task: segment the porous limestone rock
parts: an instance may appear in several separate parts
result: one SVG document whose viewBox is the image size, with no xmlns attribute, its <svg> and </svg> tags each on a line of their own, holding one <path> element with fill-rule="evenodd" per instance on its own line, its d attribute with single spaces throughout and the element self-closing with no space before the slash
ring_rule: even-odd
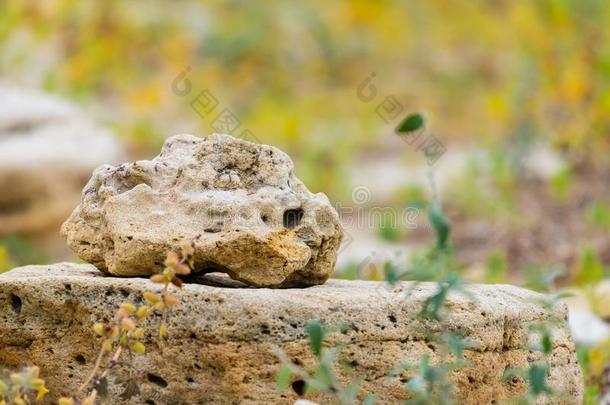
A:
<svg viewBox="0 0 610 405">
<path fill-rule="evenodd" d="M 412 374 L 406 373 L 395 379 L 387 375 L 405 361 L 416 365 L 425 353 L 433 363 L 438 360 L 440 349 L 430 338 L 430 332 L 440 332 L 438 324 L 418 317 L 423 301 L 436 291 L 436 284 L 423 283 L 414 288 L 408 299 L 404 294 L 414 286 L 407 282 L 388 290 L 382 282 L 332 280 L 322 285 L 303 289 L 234 288 L 230 283 L 225 287 L 186 283 L 176 294 L 182 302 L 169 312 L 169 340 L 161 344 L 156 336 L 161 318 L 154 316 L 144 320 L 146 354 L 134 357 L 131 378 L 138 381 L 140 394 L 127 401 L 119 399 L 129 375 L 128 368 L 119 365 L 109 382 L 112 404 L 289 404 L 300 398 L 326 404 L 337 402 L 325 395 L 299 395 L 303 386 L 295 376 L 287 392 L 277 392 L 274 377 L 281 366 L 273 350 L 278 347 L 294 362 L 306 368 L 314 363 L 305 333 L 307 320 L 318 319 L 329 325 L 349 324 L 349 331 L 331 335 L 330 343 L 343 343 L 340 357 L 353 367 L 350 375 L 341 367 L 336 368 L 342 383 L 360 377 L 362 382 L 358 397 L 362 400 L 368 392 L 377 394 L 379 404 L 394 404 L 408 398 L 403 384 Z M 49 402 L 65 395 L 73 395 L 91 370 L 101 343 L 92 330 L 92 323 L 110 320 L 122 301 L 140 302 L 143 291 L 155 291 L 162 288 L 144 278 L 105 277 L 91 265 L 62 263 L 57 265 L 21 267 L 0 276 L 0 307 L 4 309 L 0 318 L 0 366 L 14 369 L 26 365 L 38 364 L 50 390 Z M 449 330 L 458 332 L 472 343 L 463 353 L 468 363 L 452 373 L 456 403 L 467 404 L 511 403 L 528 389 L 522 378 L 503 378 L 506 370 L 526 367 L 540 358 L 540 353 L 527 348 L 536 341 L 530 335 L 531 323 L 546 321 L 553 329 L 548 382 L 554 390 L 556 396 L 541 399 L 539 403 L 582 404 L 583 381 L 566 321 L 567 311 L 565 304 L 556 304 L 550 309 L 540 304 L 541 294 L 507 285 L 472 285 L 471 296 L 450 293 L 447 301 L 450 311 L 446 324 Z"/>
<path fill-rule="evenodd" d="M 110 133 L 87 120 L 79 110 L 72 105 L 56 97 L 12 86 L 0 85 L 0 236 L 15 234 L 30 236 L 51 233 L 58 241 L 57 230 L 78 201 L 82 189 L 94 168 L 103 163 L 114 163 L 124 159 L 121 146 Z"/>
<path fill-rule="evenodd" d="M 337 213 L 323 193 L 312 194 L 294 174 L 292 161 L 285 153 L 273 147 L 240 140 L 228 135 L 215 134 L 204 138 L 187 135 L 177 135 L 167 139 L 160 154 L 152 160 L 98 168 L 83 191 L 81 203 L 62 227 L 62 232 L 70 247 L 83 259 L 93 264 L 99 269 L 112 275 L 131 276 L 146 275 L 161 271 L 166 253 L 186 242 L 194 246 L 195 272 L 221 271 L 250 285 L 285 287 L 321 284 L 328 278 L 333 269 L 342 232 Z"/>
</svg>

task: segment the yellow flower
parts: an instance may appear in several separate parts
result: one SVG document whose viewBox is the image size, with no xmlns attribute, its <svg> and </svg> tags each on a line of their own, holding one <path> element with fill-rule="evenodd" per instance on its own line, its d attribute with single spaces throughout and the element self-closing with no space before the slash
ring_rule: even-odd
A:
<svg viewBox="0 0 610 405">
<path fill-rule="evenodd" d="M 95 323 L 93 327 L 94 332 L 98 335 L 101 336 L 104 334 L 104 325 L 101 323 Z"/>
<path fill-rule="evenodd" d="M 149 312 L 149 307 L 144 305 L 143 305 L 139 307 L 136 313 L 136 317 L 139 319 L 141 319 L 147 316 Z"/>
<path fill-rule="evenodd" d="M 145 352 L 145 346 L 139 341 L 134 341 L 132 342 L 131 342 L 130 346 L 133 351 L 138 354 L 144 354 Z"/>
<path fill-rule="evenodd" d="M 43 385 L 38 388 L 37 391 L 36 401 L 41 401 L 44 397 L 49 391 L 44 385 L 44 381 L 43 384 Z"/>
<path fill-rule="evenodd" d="M 137 309 L 135 305 L 129 302 L 125 302 L 120 305 L 120 307 L 123 309 L 128 313 L 131 314 L 135 313 Z"/>
<path fill-rule="evenodd" d="M 156 294 L 148 291 L 144 293 L 144 298 L 149 302 L 152 304 L 158 303 L 160 301 L 160 297 Z"/>
</svg>

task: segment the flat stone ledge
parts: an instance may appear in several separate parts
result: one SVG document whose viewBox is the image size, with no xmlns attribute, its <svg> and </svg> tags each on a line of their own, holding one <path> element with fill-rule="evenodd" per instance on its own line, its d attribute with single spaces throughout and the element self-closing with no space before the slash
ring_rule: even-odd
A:
<svg viewBox="0 0 610 405">
<path fill-rule="evenodd" d="M 322 285 L 301 289 L 240 288 L 235 282 L 224 287 L 222 278 L 213 279 L 215 286 L 189 283 L 176 293 L 182 301 L 169 315 L 170 338 L 167 344 L 159 346 L 156 337 L 159 317 L 145 320 L 147 354 L 135 358 L 134 364 L 141 374 L 140 395 L 130 403 L 178 404 L 211 403 L 291 403 L 299 398 L 295 391 L 277 392 L 274 381 L 279 362 L 271 350 L 274 345 L 283 349 L 290 358 L 306 367 L 313 362 L 304 331 L 306 321 L 316 318 L 327 324 L 350 324 L 354 329 L 332 337 L 344 343 L 342 354 L 354 367 L 353 374 L 363 378 L 361 393 L 375 392 L 381 403 L 395 403 L 407 398 L 401 382 L 385 376 L 404 361 L 415 362 L 426 352 L 434 362 L 436 348 L 426 338 L 427 331 L 438 329 L 438 325 L 417 318 L 423 301 L 434 292 L 436 285 L 425 283 L 418 285 L 407 300 L 404 292 L 413 285 L 406 282 L 391 290 L 380 282 L 331 280 Z M 4 309 L 0 319 L 0 367 L 17 368 L 24 365 L 38 364 L 51 392 L 49 400 L 74 393 L 92 367 L 100 343 L 91 330 L 92 323 L 110 319 L 120 303 L 126 300 L 139 303 L 143 291 L 160 289 L 147 279 L 106 277 L 89 264 L 60 263 L 55 265 L 22 267 L 0 275 L 0 304 Z M 456 294 L 448 298 L 451 314 L 447 322 L 451 330 L 458 330 L 475 345 L 464 353 L 470 364 L 454 373 L 457 397 L 466 404 L 498 403 L 521 394 L 528 387 L 521 381 L 502 381 L 503 372 L 508 368 L 523 367 L 538 359 L 538 354 L 524 349 L 528 342 L 528 326 L 535 321 L 555 321 L 549 383 L 560 395 L 552 403 L 578 404 L 582 402 L 583 381 L 567 323 L 567 307 L 560 303 L 549 311 L 539 304 L 542 295 L 509 285 L 472 285 L 470 298 Z M 329 399 L 318 395 L 307 399 L 328 403 Z M 111 382 L 114 398 L 118 398 L 120 388 Z"/>
</svg>

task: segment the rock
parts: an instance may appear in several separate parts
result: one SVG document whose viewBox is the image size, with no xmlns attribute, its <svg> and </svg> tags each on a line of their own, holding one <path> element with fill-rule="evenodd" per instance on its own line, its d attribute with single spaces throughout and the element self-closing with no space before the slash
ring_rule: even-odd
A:
<svg viewBox="0 0 610 405">
<path fill-rule="evenodd" d="M 436 285 L 424 283 L 414 288 L 412 297 L 405 299 L 405 291 L 412 285 L 407 282 L 389 291 L 380 282 L 333 280 L 322 285 L 301 289 L 267 289 L 218 287 L 187 283 L 176 294 L 182 302 L 169 313 L 170 340 L 160 346 L 156 336 L 160 319 L 152 316 L 144 321 L 146 353 L 133 359 L 141 394 L 130 401 L 135 404 L 253 403 L 257 404 L 292 403 L 299 398 L 321 403 L 332 403 L 331 398 L 318 394 L 299 397 L 292 388 L 282 394 L 276 390 L 274 379 L 280 365 L 272 350 L 276 346 L 305 368 L 314 362 L 303 329 L 307 321 L 316 318 L 329 325 L 348 324 L 353 327 L 348 332 L 332 334 L 332 341 L 343 343 L 341 357 L 354 366 L 350 377 L 343 368 L 336 368 L 343 384 L 350 378 L 362 377 L 360 399 L 370 392 L 378 394 L 380 403 L 396 403 L 407 398 L 401 381 L 386 376 L 403 362 L 417 363 L 422 354 L 428 354 L 433 362 L 438 358 L 438 348 L 427 338 L 430 331 L 439 331 L 438 324 L 417 317 L 423 301 L 435 291 Z M 138 303 L 143 292 L 162 288 L 146 279 L 104 277 L 91 265 L 62 263 L 48 266 L 26 266 L 0 275 L 0 306 L 5 309 L 0 319 L 0 367 L 16 368 L 34 363 L 39 366 L 50 390 L 50 401 L 62 395 L 73 395 L 92 367 L 100 344 L 91 327 L 94 322 L 111 319 L 119 304 L 125 300 Z M 582 404 L 583 381 L 566 321 L 567 309 L 562 303 L 548 309 L 540 305 L 541 294 L 507 285 L 472 285 L 472 298 L 450 293 L 447 301 L 452 311 L 447 323 L 449 330 L 461 331 L 474 345 L 464 351 L 469 363 L 452 374 L 456 389 L 455 398 L 466 404 L 511 403 L 528 388 L 520 378 L 502 379 L 506 369 L 528 366 L 540 353 L 527 350 L 529 327 L 533 321 L 548 321 L 553 327 L 549 382 L 557 394 L 551 404 Z M 116 378 L 127 377 L 127 369 L 121 366 L 110 380 L 112 403 L 121 403 L 118 396 L 123 391 Z"/>
<path fill-rule="evenodd" d="M 113 163 L 123 158 L 121 147 L 109 132 L 87 121 L 75 107 L 55 97 L 12 87 L 0 86 L 0 183 L 0 236 L 12 234 L 33 235 L 50 232 L 57 238 L 57 229 L 79 200 L 80 192 L 94 168 L 103 163 Z"/>
<path fill-rule="evenodd" d="M 98 168 L 83 191 L 81 203 L 62 227 L 62 233 L 71 248 L 82 258 L 106 273 L 124 276 L 148 275 L 162 270 L 167 250 L 176 250 L 186 241 L 194 245 L 195 272 L 221 271 L 250 285 L 285 287 L 322 284 L 333 270 L 342 233 L 337 214 L 323 193 L 312 194 L 293 173 L 293 163 L 286 154 L 275 148 L 243 141 L 227 135 L 215 134 L 204 139 L 185 134 L 171 137 L 165 143 L 159 156 L 150 161 L 139 161 L 114 167 L 108 165 Z"/>
</svg>

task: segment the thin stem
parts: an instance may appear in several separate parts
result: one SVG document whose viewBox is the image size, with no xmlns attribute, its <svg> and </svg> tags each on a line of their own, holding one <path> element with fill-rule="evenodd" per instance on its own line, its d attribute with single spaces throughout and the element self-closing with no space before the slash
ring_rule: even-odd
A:
<svg viewBox="0 0 610 405">
<path fill-rule="evenodd" d="M 96 374 L 101 364 L 101 361 L 103 357 L 104 351 L 103 346 L 97 357 L 94 367 L 83 384 L 80 386 L 77 392 L 80 393 L 87 387 L 92 380 Z"/>
</svg>

